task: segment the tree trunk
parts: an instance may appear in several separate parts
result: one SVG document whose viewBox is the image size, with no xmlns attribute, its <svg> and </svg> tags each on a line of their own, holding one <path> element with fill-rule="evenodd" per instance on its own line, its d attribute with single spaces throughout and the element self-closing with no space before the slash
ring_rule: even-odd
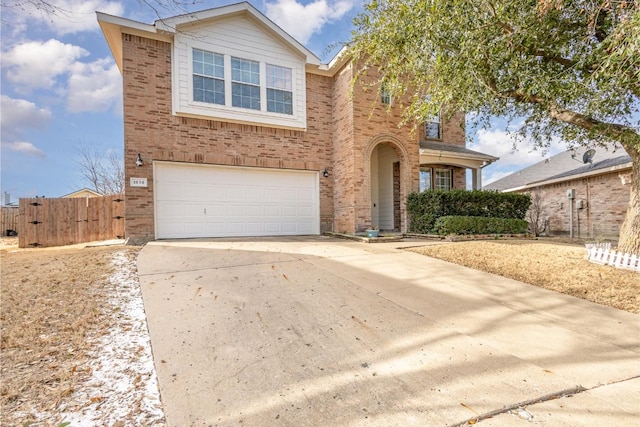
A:
<svg viewBox="0 0 640 427">
<path fill-rule="evenodd" d="M 633 163 L 632 167 L 630 195 L 629 205 L 624 222 L 620 231 L 618 250 L 631 254 L 635 254 L 640 256 L 640 150 L 636 147 L 623 144 L 625 149 L 630 156 Z"/>
</svg>

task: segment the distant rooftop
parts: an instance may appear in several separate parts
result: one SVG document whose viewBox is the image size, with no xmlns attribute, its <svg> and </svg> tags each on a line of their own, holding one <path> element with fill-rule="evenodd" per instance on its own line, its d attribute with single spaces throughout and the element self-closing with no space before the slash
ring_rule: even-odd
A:
<svg viewBox="0 0 640 427">
<path fill-rule="evenodd" d="M 484 186 L 483 190 L 491 190 L 506 191 L 535 186 L 534 184 L 550 180 L 557 180 L 587 173 L 604 172 L 608 169 L 618 166 L 622 166 L 631 163 L 631 158 L 621 146 L 612 145 L 608 147 L 596 147 L 594 156 L 591 164 L 583 164 L 582 157 L 587 148 L 566 151 L 539 162 Z"/>
</svg>

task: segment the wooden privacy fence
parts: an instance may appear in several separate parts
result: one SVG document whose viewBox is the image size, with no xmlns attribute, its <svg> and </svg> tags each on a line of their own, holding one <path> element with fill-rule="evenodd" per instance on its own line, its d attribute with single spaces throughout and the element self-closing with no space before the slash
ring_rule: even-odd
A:
<svg viewBox="0 0 640 427">
<path fill-rule="evenodd" d="M 19 206 L 4 206 L 0 208 L 1 213 L 0 218 L 1 223 L 0 224 L 1 235 L 6 236 L 8 231 L 11 230 L 17 232 L 19 231 L 18 219 L 19 217 Z"/>
<path fill-rule="evenodd" d="M 109 196 L 88 198 L 34 198 L 20 199 L 19 206 L 19 232 L 18 237 L 19 247 L 48 247 L 119 238 L 124 238 L 124 195 L 113 195 Z"/>
</svg>

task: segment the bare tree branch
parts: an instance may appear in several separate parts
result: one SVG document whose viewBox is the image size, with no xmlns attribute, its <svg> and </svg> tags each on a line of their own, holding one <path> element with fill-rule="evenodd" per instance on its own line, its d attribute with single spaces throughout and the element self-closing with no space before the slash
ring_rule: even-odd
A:
<svg viewBox="0 0 640 427">
<path fill-rule="evenodd" d="M 124 161 L 121 155 L 113 151 L 104 153 L 87 143 L 74 147 L 78 155 L 76 162 L 84 183 L 91 189 L 103 195 L 116 194 L 121 194 L 124 190 Z"/>
</svg>

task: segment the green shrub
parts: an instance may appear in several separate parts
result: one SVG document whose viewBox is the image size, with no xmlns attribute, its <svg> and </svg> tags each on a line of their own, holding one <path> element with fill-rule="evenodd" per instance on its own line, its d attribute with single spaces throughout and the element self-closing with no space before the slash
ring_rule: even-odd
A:
<svg viewBox="0 0 640 427">
<path fill-rule="evenodd" d="M 496 218 L 472 216 L 442 216 L 436 220 L 433 229 L 436 234 L 444 235 L 457 234 L 461 235 L 474 234 L 523 234 L 527 232 L 528 222 L 522 219 L 514 219 Z"/>
<path fill-rule="evenodd" d="M 428 190 L 423 192 L 409 194 L 407 201 L 407 206 L 409 217 L 409 231 L 426 234 L 435 232 L 434 228 L 436 220 L 443 216 L 466 216 L 496 218 L 507 218 L 524 219 L 532 199 L 528 194 L 506 193 L 501 193 L 494 191 L 485 191 L 475 190 L 471 191 L 461 190 L 444 191 L 436 190 Z"/>
</svg>

